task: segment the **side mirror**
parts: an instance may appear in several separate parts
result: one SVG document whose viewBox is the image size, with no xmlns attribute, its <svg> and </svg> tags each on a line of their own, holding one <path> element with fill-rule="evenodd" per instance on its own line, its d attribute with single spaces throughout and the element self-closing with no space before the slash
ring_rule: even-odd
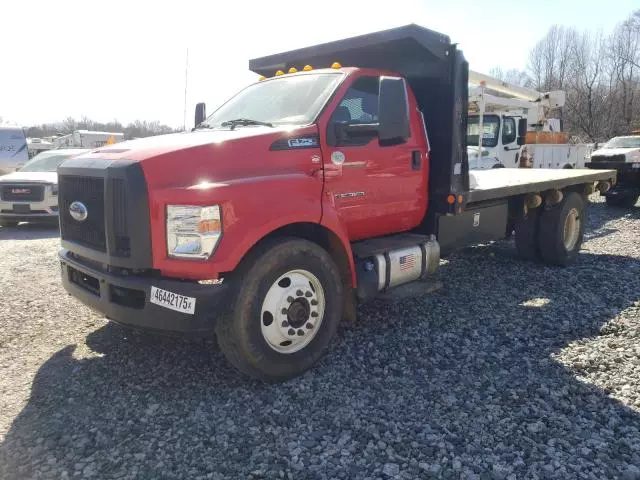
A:
<svg viewBox="0 0 640 480">
<path fill-rule="evenodd" d="M 197 103 L 195 107 L 195 116 L 194 120 L 195 120 L 194 126 L 196 126 L 196 127 L 205 120 L 206 116 L 206 104 L 204 103 Z"/>
<path fill-rule="evenodd" d="M 520 118 L 518 121 L 518 136 L 524 137 L 526 134 L 528 128 L 527 119 L 525 118 Z"/>
<path fill-rule="evenodd" d="M 518 131 L 517 144 L 520 146 L 524 145 L 526 141 L 526 135 L 528 127 L 527 120 L 526 118 L 522 118 L 518 120 Z"/>
<path fill-rule="evenodd" d="M 405 80 L 403 78 L 387 77 L 380 77 L 378 106 L 379 124 L 378 133 L 380 143 L 388 145 L 402 143 L 406 142 L 410 135 L 410 124 L 408 94 Z"/>
</svg>

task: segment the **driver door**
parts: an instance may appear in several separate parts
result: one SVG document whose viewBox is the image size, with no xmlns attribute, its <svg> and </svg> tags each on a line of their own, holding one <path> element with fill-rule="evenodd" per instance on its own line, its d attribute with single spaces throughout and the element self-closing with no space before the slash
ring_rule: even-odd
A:
<svg viewBox="0 0 640 480">
<path fill-rule="evenodd" d="M 426 147 L 418 143 L 418 130 L 412 122 L 412 136 L 405 143 L 386 146 L 380 146 L 376 133 L 366 132 L 347 136 L 339 134 L 336 125 L 342 123 L 369 124 L 378 122 L 379 76 L 361 76 L 354 81 L 335 108 L 327 125 L 327 151 L 323 153 L 325 172 L 325 191 L 331 198 L 335 209 L 351 240 L 380 236 L 407 230 L 412 228 L 419 223 L 424 213 L 426 189 L 423 179 L 426 159 Z"/>
</svg>

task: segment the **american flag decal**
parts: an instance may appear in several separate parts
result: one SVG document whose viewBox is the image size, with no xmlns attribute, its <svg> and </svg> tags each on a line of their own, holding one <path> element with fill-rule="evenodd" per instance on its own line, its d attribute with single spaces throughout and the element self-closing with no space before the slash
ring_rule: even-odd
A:
<svg viewBox="0 0 640 480">
<path fill-rule="evenodd" d="M 414 254 L 408 254 L 410 255 L 405 255 L 400 257 L 399 260 L 400 269 L 401 271 L 406 270 L 413 269 L 415 265 L 415 258 Z"/>
</svg>

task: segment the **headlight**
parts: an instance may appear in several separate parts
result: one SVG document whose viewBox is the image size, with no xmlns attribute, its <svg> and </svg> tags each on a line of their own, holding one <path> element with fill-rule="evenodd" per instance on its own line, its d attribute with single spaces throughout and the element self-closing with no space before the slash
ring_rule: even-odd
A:
<svg viewBox="0 0 640 480">
<path fill-rule="evenodd" d="M 167 233 L 167 245 L 169 257 L 206 259 L 211 256 L 222 234 L 220 210 L 219 205 L 207 206 L 168 205 L 166 221 Z"/>
</svg>

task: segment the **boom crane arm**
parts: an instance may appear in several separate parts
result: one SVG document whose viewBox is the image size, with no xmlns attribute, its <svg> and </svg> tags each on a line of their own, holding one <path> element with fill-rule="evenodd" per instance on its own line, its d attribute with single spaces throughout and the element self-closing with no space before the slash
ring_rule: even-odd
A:
<svg viewBox="0 0 640 480">
<path fill-rule="evenodd" d="M 558 108 L 564 106 L 566 99 L 566 93 L 563 91 L 552 91 L 543 93 L 523 87 L 517 86 L 482 73 L 469 70 L 469 83 L 476 85 L 482 86 L 491 90 L 519 99 L 538 104 L 545 107 L 552 108 Z"/>
</svg>

